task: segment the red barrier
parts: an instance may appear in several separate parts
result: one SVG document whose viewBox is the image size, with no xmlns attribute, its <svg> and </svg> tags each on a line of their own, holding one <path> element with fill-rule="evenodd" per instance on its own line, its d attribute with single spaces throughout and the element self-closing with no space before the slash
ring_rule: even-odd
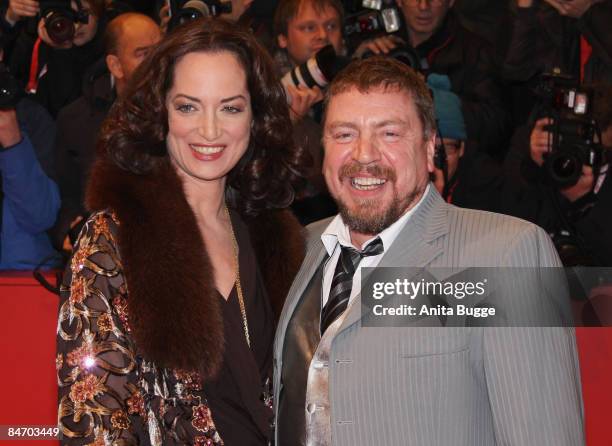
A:
<svg viewBox="0 0 612 446">
<path fill-rule="evenodd" d="M 46 290 L 36 282 L 31 273 L 0 273 L 0 297 L 2 320 L 0 324 L 0 349 L 2 365 L 0 369 L 0 393 L 2 400 L 0 407 L 0 425 L 55 425 L 57 421 L 57 390 L 55 364 L 55 339 L 58 304 L 58 297 Z M 587 446 L 610 446 L 612 433 L 610 420 L 612 409 L 612 328 L 581 328 L 577 330 L 586 420 Z M 36 446 L 57 445 L 58 441 L 36 441 Z M 51 274 L 46 278 L 51 282 Z"/>
<path fill-rule="evenodd" d="M 0 425 L 57 425 L 57 386 L 55 364 L 55 338 L 59 297 L 38 284 L 31 272 L 26 273 L 0 273 L 0 304 L 2 319 L 0 326 L 0 349 L 2 366 L 0 368 L 0 392 L 2 403 L 0 407 Z M 0 444 L 34 444 L 38 446 L 59 445 L 58 441 L 30 441 L 17 442 L 0 440 Z M 48 281 L 52 280 L 51 275 L 46 275 Z"/>
</svg>

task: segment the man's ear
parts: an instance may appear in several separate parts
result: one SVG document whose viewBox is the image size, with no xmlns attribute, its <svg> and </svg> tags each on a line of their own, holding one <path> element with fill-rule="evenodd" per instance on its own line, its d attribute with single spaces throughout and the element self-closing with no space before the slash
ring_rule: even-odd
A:
<svg viewBox="0 0 612 446">
<path fill-rule="evenodd" d="M 287 48 L 288 43 L 286 35 L 280 34 L 277 36 L 277 42 L 279 47 L 283 49 Z"/>
<path fill-rule="evenodd" d="M 434 161 L 436 142 L 437 135 L 435 134 L 425 141 L 426 148 L 427 164 L 428 172 L 433 173 L 435 168 Z"/>
<path fill-rule="evenodd" d="M 117 56 L 112 54 L 110 54 L 105 57 L 106 64 L 110 72 L 115 79 L 120 79 L 124 78 L 124 72 L 121 64 Z"/>
<path fill-rule="evenodd" d="M 465 141 L 461 141 L 460 147 L 459 150 L 458 157 L 460 158 L 464 155 L 465 151 Z"/>
</svg>

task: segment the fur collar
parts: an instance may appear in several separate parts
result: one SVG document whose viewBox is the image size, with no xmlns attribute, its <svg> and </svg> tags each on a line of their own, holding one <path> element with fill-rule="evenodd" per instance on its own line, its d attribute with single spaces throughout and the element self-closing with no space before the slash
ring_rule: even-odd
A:
<svg viewBox="0 0 612 446">
<path fill-rule="evenodd" d="M 86 196 L 87 207 L 92 210 L 108 209 L 114 211 L 119 220 L 118 243 L 129 295 L 128 304 L 132 334 L 140 352 L 146 359 L 154 361 L 160 366 L 199 371 L 205 376 L 212 376 L 219 370 L 224 342 L 220 307 L 214 290 L 212 266 L 193 213 L 186 200 L 179 177 L 167 163 L 153 174 L 139 175 L 124 171 L 105 159 L 98 159 L 91 173 Z M 248 223 L 251 238 L 272 306 L 278 318 L 291 283 L 300 266 L 305 250 L 303 231 L 294 216 L 287 210 L 267 211 Z"/>
</svg>

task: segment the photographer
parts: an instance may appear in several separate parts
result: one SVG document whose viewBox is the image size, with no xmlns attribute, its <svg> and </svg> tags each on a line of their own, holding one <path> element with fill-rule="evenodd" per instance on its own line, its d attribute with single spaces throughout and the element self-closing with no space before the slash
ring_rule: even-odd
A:
<svg viewBox="0 0 612 446">
<path fill-rule="evenodd" d="M 40 265 L 47 266 L 54 266 L 58 260 L 45 231 L 53 224 L 60 202 L 58 188 L 53 179 L 53 142 L 55 135 L 55 126 L 50 116 L 41 106 L 27 98 L 18 100 L 17 84 L 10 76 L 4 66 L 0 66 L 0 85 L 3 91 L 0 100 L 0 270 L 19 269 L 33 269 Z"/>
<path fill-rule="evenodd" d="M 406 26 L 404 32 L 364 42 L 355 52 L 355 56 L 360 57 L 368 51 L 378 54 L 393 54 L 393 50 L 408 45 L 416 50 L 420 64 L 420 68 L 425 74 L 434 73 L 449 76 L 452 91 L 460 97 L 467 130 L 468 137 L 482 150 L 499 157 L 503 155 L 509 130 L 509 113 L 505 110 L 501 87 L 496 72 L 496 66 L 491 48 L 487 42 L 461 25 L 452 9 L 455 0 L 396 0 L 402 12 Z"/>
<path fill-rule="evenodd" d="M 61 110 L 57 119 L 57 138 L 55 145 L 62 205 L 55 225 L 51 233 L 54 246 L 58 249 L 71 250 L 71 243 L 67 236 L 70 232 L 74 239 L 80 228 L 79 222 L 87 215 L 84 205 L 85 186 L 95 157 L 95 148 L 101 126 L 116 98 L 124 95 L 127 85 L 137 68 L 161 39 L 161 32 L 157 24 L 149 17 L 138 13 L 124 13 L 112 20 L 106 29 L 105 40 L 106 55 L 101 73 L 91 73 L 91 81 L 84 86 L 84 95 Z"/>
<path fill-rule="evenodd" d="M 517 0 L 517 6 L 510 46 L 506 56 L 503 71 L 504 78 L 511 81 L 526 81 L 543 72 L 548 72 L 555 67 L 560 67 L 562 71 L 584 82 L 612 82 L 612 36 L 608 30 L 612 21 L 612 2 L 599 0 L 544 0 L 539 2 L 534 0 Z"/>
<path fill-rule="evenodd" d="M 450 83 L 446 76 L 432 74 L 428 78 L 427 83 L 433 94 L 435 114 L 438 133 L 436 140 L 436 152 L 434 158 L 435 168 L 432 177 L 432 181 L 440 194 L 447 202 L 460 207 L 492 211 L 498 211 L 503 180 L 501 169 L 498 163 L 487 154 L 476 150 L 467 138 L 466 128 L 461 106 L 461 102 L 457 95 L 450 91 Z"/>
<path fill-rule="evenodd" d="M 296 67 L 305 63 L 326 46 L 331 45 L 338 56 L 343 54 L 344 50 L 341 29 L 344 9 L 338 0 L 281 0 L 275 13 L 274 22 L 275 35 L 278 47 L 274 56 L 280 75 L 285 75 Z M 297 86 L 285 83 L 290 109 L 290 114 L 294 127 L 295 142 L 309 151 L 313 162 L 309 170 L 307 187 L 298 198 L 293 209 L 304 224 L 335 214 L 335 206 L 329 197 L 321 171 L 323 155 L 323 149 L 321 143 L 322 132 L 319 124 L 320 116 L 320 103 L 323 98 L 323 90 L 316 86 L 309 88 L 303 85 Z"/>
<path fill-rule="evenodd" d="M 550 116 L 540 117 L 533 125 L 519 128 L 515 134 L 504 167 L 507 180 L 504 190 L 503 205 L 504 212 L 529 220 L 541 226 L 551 234 L 561 257 L 566 265 L 582 264 L 604 266 L 612 266 L 612 183 L 609 172 L 610 149 L 612 145 L 612 85 L 602 85 L 595 88 L 593 100 L 593 116 L 601 131 L 601 141 L 594 142 L 603 146 L 603 159 L 592 166 L 586 163 L 579 167 L 578 178 L 569 185 L 560 184 L 554 179 L 550 159 L 560 149 L 553 147 L 554 137 L 551 130 L 555 123 Z"/>
<path fill-rule="evenodd" d="M 43 106 L 55 117 L 60 108 L 75 100 L 81 93 L 84 71 L 102 56 L 100 42 L 105 0 L 77 0 L 67 1 L 64 8 L 48 9 L 44 2 L 25 0 L 10 0 L 5 18 L 10 24 L 25 20 L 29 21 L 22 29 L 15 43 L 9 62 L 10 70 L 23 85 L 27 93 Z M 29 8 L 18 8 L 27 3 Z"/>
<path fill-rule="evenodd" d="M 609 30 L 612 19 L 612 2 L 595 0 L 516 0 L 516 9 L 510 35 L 509 47 L 504 61 L 502 73 L 504 80 L 514 84 L 513 90 L 515 114 L 515 121 L 522 124 L 537 101 L 529 89 L 528 82 L 542 73 L 551 72 L 553 68 L 560 67 L 562 72 L 587 83 L 602 82 L 612 82 L 612 35 Z"/>
</svg>

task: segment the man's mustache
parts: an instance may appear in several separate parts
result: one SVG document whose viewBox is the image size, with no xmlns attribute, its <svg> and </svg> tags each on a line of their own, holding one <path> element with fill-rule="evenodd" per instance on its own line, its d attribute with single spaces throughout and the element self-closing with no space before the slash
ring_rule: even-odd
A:
<svg viewBox="0 0 612 446">
<path fill-rule="evenodd" d="M 356 177 L 359 173 L 366 173 L 374 177 L 385 179 L 389 181 L 396 181 L 396 174 L 394 170 L 389 167 L 378 165 L 380 164 L 373 164 L 363 165 L 353 161 L 352 163 L 343 165 L 339 171 L 338 177 L 340 181 L 344 180 L 346 178 Z"/>
</svg>

